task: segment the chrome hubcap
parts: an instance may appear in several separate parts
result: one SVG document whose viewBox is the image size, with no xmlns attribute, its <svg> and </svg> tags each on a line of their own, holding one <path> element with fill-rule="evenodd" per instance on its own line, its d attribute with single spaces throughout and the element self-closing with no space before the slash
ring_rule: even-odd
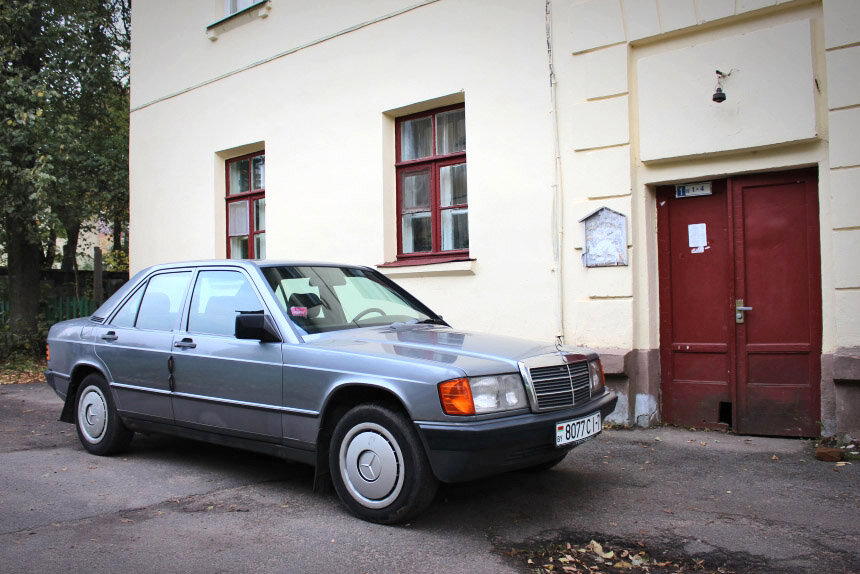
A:
<svg viewBox="0 0 860 574">
<path fill-rule="evenodd" d="M 349 430 L 342 443 L 339 454 L 341 476 L 346 487 L 354 499 L 362 505 L 369 508 L 384 508 L 394 501 L 402 489 L 404 480 L 403 471 L 403 457 L 400 448 L 392 434 L 382 426 L 372 423 L 362 423 Z"/>
<path fill-rule="evenodd" d="M 84 437 L 88 442 L 95 443 L 99 442 L 103 438 L 107 425 L 107 407 L 106 400 L 101 390 L 95 386 L 90 386 L 85 389 L 78 406 L 78 424 Z"/>
</svg>

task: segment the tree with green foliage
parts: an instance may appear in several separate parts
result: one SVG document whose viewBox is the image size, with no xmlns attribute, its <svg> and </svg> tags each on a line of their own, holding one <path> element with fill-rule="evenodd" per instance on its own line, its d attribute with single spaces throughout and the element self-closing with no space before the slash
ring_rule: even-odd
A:
<svg viewBox="0 0 860 574">
<path fill-rule="evenodd" d="M 74 268 L 78 236 L 86 223 L 105 218 L 112 223 L 118 237 L 127 219 L 128 54 L 130 21 L 130 0 L 4 0 L 0 5 L 0 194 L 0 249 L 7 255 L 10 309 L 10 332 L 15 339 L 27 344 L 37 332 L 40 270 L 53 262 L 57 235 L 68 238 L 62 262 L 65 269 Z"/>
</svg>

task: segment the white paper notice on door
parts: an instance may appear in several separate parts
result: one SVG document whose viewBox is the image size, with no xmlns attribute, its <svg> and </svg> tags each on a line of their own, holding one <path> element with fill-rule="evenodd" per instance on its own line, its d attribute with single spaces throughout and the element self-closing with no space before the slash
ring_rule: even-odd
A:
<svg viewBox="0 0 860 574">
<path fill-rule="evenodd" d="M 700 223 L 696 224 L 688 224 L 688 232 L 689 246 L 691 249 L 691 253 L 702 253 L 708 248 L 707 241 L 707 232 L 705 223 Z"/>
</svg>

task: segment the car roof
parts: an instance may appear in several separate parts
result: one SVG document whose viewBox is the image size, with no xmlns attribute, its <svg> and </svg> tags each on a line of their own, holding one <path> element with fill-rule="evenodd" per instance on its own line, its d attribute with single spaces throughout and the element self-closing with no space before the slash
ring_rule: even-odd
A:
<svg viewBox="0 0 860 574">
<path fill-rule="evenodd" d="M 325 262 L 303 261 L 297 260 L 258 260 L 236 259 L 210 259 L 208 260 L 194 260 L 155 264 L 138 271 L 118 290 L 101 305 L 92 316 L 93 321 L 100 322 L 105 318 L 120 301 L 124 299 L 126 294 L 144 278 L 155 272 L 174 269 L 228 266 L 239 267 L 247 270 L 281 266 L 298 266 L 305 267 L 309 266 L 324 267 L 346 267 L 370 269 L 366 266 Z"/>
<path fill-rule="evenodd" d="M 297 260 L 260 260 L 238 259 L 211 259 L 207 260 L 194 260 L 164 263 L 153 265 L 146 268 L 141 271 L 148 274 L 153 271 L 166 269 L 190 267 L 233 266 L 237 266 L 247 268 L 260 268 L 282 266 L 311 266 L 367 268 L 367 266 L 332 262 Z"/>
</svg>

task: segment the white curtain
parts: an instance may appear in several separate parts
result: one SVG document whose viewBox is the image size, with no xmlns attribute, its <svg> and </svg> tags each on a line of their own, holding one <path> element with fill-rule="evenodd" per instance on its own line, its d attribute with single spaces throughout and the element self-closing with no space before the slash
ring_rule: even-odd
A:
<svg viewBox="0 0 860 574">
<path fill-rule="evenodd" d="M 437 143 L 437 155 L 444 155 L 461 151 L 465 151 L 466 147 L 465 120 L 464 108 L 440 113 L 436 115 L 437 123 L 436 133 Z"/>
<path fill-rule="evenodd" d="M 248 201 L 236 201 L 228 204 L 229 210 L 229 230 L 228 232 L 230 236 L 236 236 L 247 235 L 249 232 L 249 222 Z"/>
</svg>

